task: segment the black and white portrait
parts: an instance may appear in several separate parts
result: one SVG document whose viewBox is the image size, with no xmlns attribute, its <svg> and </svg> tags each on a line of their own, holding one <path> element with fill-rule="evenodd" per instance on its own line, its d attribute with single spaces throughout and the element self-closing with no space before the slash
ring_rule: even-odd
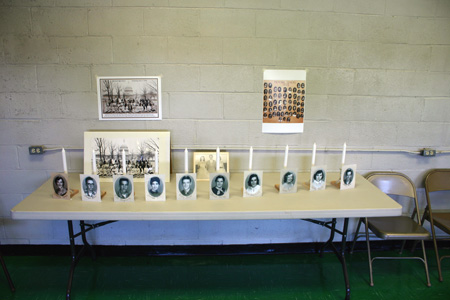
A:
<svg viewBox="0 0 450 300">
<path fill-rule="evenodd" d="M 101 197 L 99 181 L 99 177 L 96 175 L 92 175 L 80 174 L 80 179 L 82 195 L 82 200 L 85 201 L 90 201 L 99 202 L 101 201 Z"/>
<path fill-rule="evenodd" d="M 262 196 L 262 176 L 263 172 L 261 171 L 245 171 L 244 174 L 244 183 L 243 196 L 246 197 L 253 197 Z"/>
<path fill-rule="evenodd" d="M 63 173 L 55 173 L 53 174 L 52 175 L 52 183 L 54 192 L 53 197 L 56 198 L 66 199 L 70 199 L 70 193 L 68 183 L 68 178 L 67 174 Z"/>
<path fill-rule="evenodd" d="M 323 190 L 326 188 L 326 174 L 325 167 L 322 167 L 316 166 L 311 168 L 311 176 L 310 187 L 310 191 Z"/>
<path fill-rule="evenodd" d="M 280 190 L 279 188 L 280 193 L 293 193 L 297 192 L 297 170 L 282 170 L 280 173 Z"/>
<path fill-rule="evenodd" d="M 350 189 L 355 187 L 356 169 L 356 164 L 352 165 L 346 165 L 342 166 L 341 177 L 341 183 L 340 188 L 343 189 Z"/>
<path fill-rule="evenodd" d="M 164 175 L 146 175 L 145 178 L 146 200 L 147 201 L 165 201 L 165 184 Z"/>
<path fill-rule="evenodd" d="M 114 175 L 113 177 L 114 195 L 114 201 L 119 202 L 129 202 L 134 201 L 134 196 L 133 179 L 132 175 Z"/>
<path fill-rule="evenodd" d="M 229 180 L 228 173 L 211 173 L 210 176 L 210 199 L 228 199 L 229 197 Z"/>
<path fill-rule="evenodd" d="M 182 173 L 176 175 L 177 179 L 177 199 L 180 200 L 195 200 L 196 198 L 196 174 L 191 173 L 187 174 Z"/>
</svg>

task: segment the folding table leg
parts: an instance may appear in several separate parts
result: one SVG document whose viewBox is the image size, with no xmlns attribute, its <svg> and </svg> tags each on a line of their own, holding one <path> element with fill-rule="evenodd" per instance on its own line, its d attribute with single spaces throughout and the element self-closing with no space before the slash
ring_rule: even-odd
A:
<svg viewBox="0 0 450 300">
<path fill-rule="evenodd" d="M 5 263 L 1 251 L 0 253 L 0 262 L 2 266 L 4 273 L 7 279 L 9 285 L 12 292 L 15 292 L 15 287 L 13 283 L 9 273 L 8 271 Z"/>
</svg>

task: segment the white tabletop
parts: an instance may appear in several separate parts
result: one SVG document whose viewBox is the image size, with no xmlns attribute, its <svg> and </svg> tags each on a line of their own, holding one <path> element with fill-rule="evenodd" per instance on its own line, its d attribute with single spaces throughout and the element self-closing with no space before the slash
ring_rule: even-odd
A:
<svg viewBox="0 0 450 300">
<path fill-rule="evenodd" d="M 166 183 L 166 202 L 155 202 L 145 201 L 144 183 L 135 183 L 135 202 L 114 202 L 112 182 L 101 182 L 101 190 L 108 192 L 101 202 L 92 202 L 82 201 L 80 192 L 72 200 L 56 199 L 52 198 L 52 185 L 50 180 L 45 183 L 11 210 L 12 219 L 59 220 L 222 220 L 328 218 L 396 216 L 401 214 L 401 206 L 387 196 L 357 173 L 356 188 L 347 190 L 340 190 L 328 182 L 325 190 L 319 191 L 310 191 L 302 184 L 308 181 L 309 173 L 298 173 L 298 192 L 291 194 L 280 194 L 274 186 L 280 182 L 280 173 L 264 173 L 263 180 L 263 197 L 242 198 L 243 173 L 230 173 L 230 199 L 209 200 L 209 181 L 197 182 L 197 200 L 176 200 L 175 174 L 172 174 L 170 183 Z M 69 180 L 71 189 L 80 189 L 79 174 L 70 174 Z M 336 173 L 327 173 L 328 180 L 336 180 L 340 176 Z"/>
</svg>

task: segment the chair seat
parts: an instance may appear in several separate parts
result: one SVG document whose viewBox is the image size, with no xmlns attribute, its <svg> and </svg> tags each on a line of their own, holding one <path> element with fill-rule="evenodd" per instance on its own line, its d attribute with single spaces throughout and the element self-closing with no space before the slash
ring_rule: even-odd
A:
<svg viewBox="0 0 450 300">
<path fill-rule="evenodd" d="M 409 217 L 405 216 L 401 216 L 399 217 L 391 217 L 369 218 L 368 220 L 370 229 L 374 234 L 380 238 L 387 240 L 426 240 L 432 238 L 429 232 Z"/>
<path fill-rule="evenodd" d="M 450 234 L 450 213 L 438 213 L 434 212 L 433 214 L 433 218 L 434 224 L 435 225 L 445 232 Z"/>
</svg>

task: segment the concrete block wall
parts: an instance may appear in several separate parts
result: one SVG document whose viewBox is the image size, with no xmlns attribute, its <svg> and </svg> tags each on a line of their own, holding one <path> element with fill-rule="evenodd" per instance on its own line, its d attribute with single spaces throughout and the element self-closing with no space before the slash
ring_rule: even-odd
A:
<svg viewBox="0 0 450 300">
<path fill-rule="evenodd" d="M 422 205 L 424 200 L 422 186 L 423 176 L 429 168 L 450 167 L 450 155 L 442 153 L 432 159 L 397 151 L 379 152 L 386 149 L 415 151 L 430 146 L 440 151 L 450 150 L 450 5 L 448 0 L 151 0 L 25 0 L 19 1 L 5 0 L 0 2 L 0 172 L 2 182 L 0 189 L 0 242 L 4 244 L 68 244 L 65 221 L 19 221 L 10 219 L 10 209 L 45 182 L 53 171 L 62 171 L 60 153 L 51 151 L 41 156 L 28 156 L 28 145 L 68 148 L 68 171 L 82 172 L 83 150 L 83 140 L 83 131 L 101 129 L 171 130 L 173 172 L 183 171 L 183 147 L 211 149 L 255 147 L 254 168 L 275 171 L 282 166 L 284 145 L 289 144 L 292 150 L 289 163 L 303 170 L 309 170 L 310 152 L 294 149 L 311 148 L 314 142 L 318 144 L 317 163 L 326 164 L 330 170 L 338 170 L 340 153 L 328 149 L 341 148 L 346 141 L 349 151 L 346 161 L 357 163 L 361 175 L 373 170 L 398 170 L 410 176 L 418 186 Z M 326 240 L 327 230 L 296 220 L 191 222 L 119 222 L 89 233 L 92 244 L 120 245 L 131 244 L 214 244 L 312 242 Z M 98 121 L 95 77 L 162 75 L 163 121 Z M 307 91 L 304 134 L 262 134 L 260 117 L 263 73 L 264 69 L 307 69 Z M 230 149 L 231 171 L 238 172 L 247 168 L 247 150 Z"/>
</svg>

